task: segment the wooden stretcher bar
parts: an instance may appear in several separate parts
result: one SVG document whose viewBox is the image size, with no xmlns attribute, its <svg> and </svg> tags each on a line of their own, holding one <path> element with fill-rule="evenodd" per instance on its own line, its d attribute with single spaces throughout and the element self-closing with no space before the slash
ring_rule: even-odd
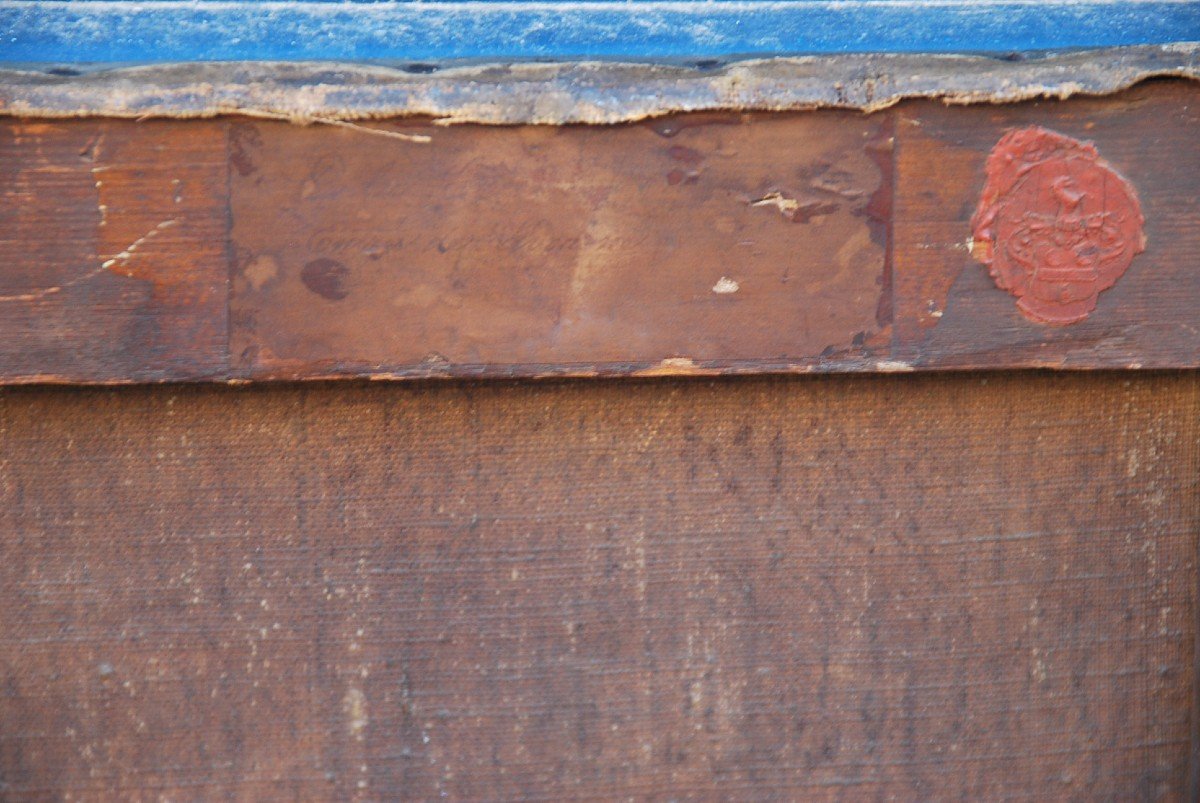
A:
<svg viewBox="0 0 1200 803">
<path fill-rule="evenodd" d="M 1200 92 L 1192 81 L 1157 81 L 1105 98 L 956 107 L 915 100 L 872 114 L 843 111 L 680 114 L 617 126 L 437 126 L 415 119 L 309 126 L 241 117 L 191 121 L 9 120 L 0 125 L 0 306 L 0 382 L 107 382 L 352 377 L 611 375 L 915 370 L 953 368 L 1168 368 L 1200 365 L 1200 280 L 1195 195 L 1200 166 Z M 1145 246 L 1083 321 L 1060 326 L 1029 319 L 972 253 L 972 220 L 984 189 L 986 160 L 1006 131 L 1032 125 L 1087 143 L 1134 189 L 1144 217 Z"/>
</svg>

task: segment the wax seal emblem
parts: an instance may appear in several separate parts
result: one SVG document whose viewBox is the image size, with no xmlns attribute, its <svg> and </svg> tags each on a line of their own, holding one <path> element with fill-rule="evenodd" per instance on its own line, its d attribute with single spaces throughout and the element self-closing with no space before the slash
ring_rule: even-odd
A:
<svg viewBox="0 0 1200 803">
<path fill-rule="evenodd" d="M 1095 308 L 1099 293 L 1113 286 L 1145 246 L 1144 220 L 1134 188 L 1098 155 L 1095 146 L 1037 126 L 1008 131 L 992 150 L 986 164 L 986 184 L 972 223 L 972 254 L 988 268 L 997 285 L 1017 297 L 1017 305 L 1027 318 L 1042 323 L 1065 325 L 1083 320 Z"/>
</svg>

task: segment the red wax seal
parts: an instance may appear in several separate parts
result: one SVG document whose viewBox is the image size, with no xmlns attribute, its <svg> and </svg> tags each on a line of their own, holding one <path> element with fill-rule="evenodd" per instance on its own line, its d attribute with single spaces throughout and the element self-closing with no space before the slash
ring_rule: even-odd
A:
<svg viewBox="0 0 1200 803">
<path fill-rule="evenodd" d="M 1095 308 L 1099 292 L 1111 287 L 1129 266 L 1134 256 L 1145 249 L 1144 220 L 1134 188 L 1097 154 L 1095 146 L 1036 126 L 1008 131 L 994 147 L 986 163 L 986 184 L 972 223 L 972 255 L 987 266 L 997 285 L 1016 296 L 1019 309 L 1031 320 L 1052 324 L 1069 324 L 1082 320 Z"/>
</svg>

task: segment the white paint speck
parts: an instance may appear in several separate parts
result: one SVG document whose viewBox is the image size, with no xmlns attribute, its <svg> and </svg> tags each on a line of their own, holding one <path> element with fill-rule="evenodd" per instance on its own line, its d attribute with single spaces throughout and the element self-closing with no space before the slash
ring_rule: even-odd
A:
<svg viewBox="0 0 1200 803">
<path fill-rule="evenodd" d="M 722 276 L 714 285 L 711 289 L 713 293 L 720 294 L 732 294 L 738 292 L 740 285 L 735 280 Z"/>
</svg>

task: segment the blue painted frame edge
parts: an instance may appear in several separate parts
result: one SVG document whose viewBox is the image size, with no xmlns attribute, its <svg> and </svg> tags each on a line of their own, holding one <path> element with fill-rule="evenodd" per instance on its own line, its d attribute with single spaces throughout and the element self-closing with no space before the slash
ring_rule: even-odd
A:
<svg viewBox="0 0 1200 803">
<path fill-rule="evenodd" d="M 636 61 L 834 53 L 994 53 L 1059 50 L 1200 40 L 1200 0 L 845 0 L 759 0 L 527 2 L 472 0 L 464 2 L 283 2 L 271 0 L 0 0 L 0 62 L 79 63 L 144 63 L 245 60 L 429 61 L 606 59 Z"/>
</svg>

